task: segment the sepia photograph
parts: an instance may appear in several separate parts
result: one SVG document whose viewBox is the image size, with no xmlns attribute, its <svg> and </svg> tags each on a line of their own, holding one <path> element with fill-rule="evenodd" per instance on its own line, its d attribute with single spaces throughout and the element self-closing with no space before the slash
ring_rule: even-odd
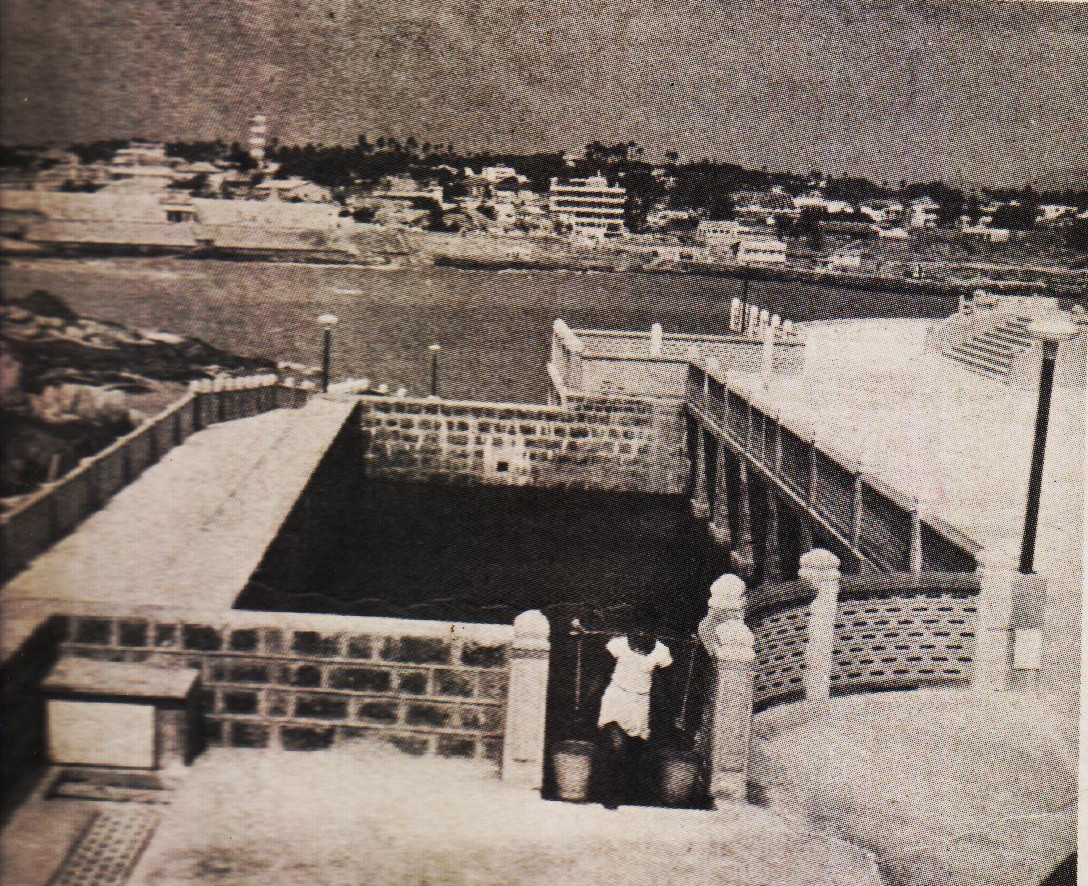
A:
<svg viewBox="0 0 1088 886">
<path fill-rule="evenodd" d="M 0 886 L 1070 886 L 1077 883 L 1088 328 L 1088 3 L 977 0 L 0 0 Z"/>
</svg>

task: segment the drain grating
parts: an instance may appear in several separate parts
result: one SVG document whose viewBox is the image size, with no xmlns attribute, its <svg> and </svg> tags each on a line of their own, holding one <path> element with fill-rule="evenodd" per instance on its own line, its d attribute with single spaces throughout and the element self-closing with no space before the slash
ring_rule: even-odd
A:
<svg viewBox="0 0 1088 886">
<path fill-rule="evenodd" d="M 160 819 L 158 811 L 148 805 L 126 805 L 96 812 L 70 849 L 66 857 L 49 882 L 49 886 L 122 886 L 149 840 Z"/>
</svg>

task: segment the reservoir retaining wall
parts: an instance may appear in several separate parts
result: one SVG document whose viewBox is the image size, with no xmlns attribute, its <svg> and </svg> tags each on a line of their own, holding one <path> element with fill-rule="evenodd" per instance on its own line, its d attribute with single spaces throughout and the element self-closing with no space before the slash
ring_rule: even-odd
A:
<svg viewBox="0 0 1088 886">
<path fill-rule="evenodd" d="M 434 400 L 411 398 L 363 397 L 360 413 L 365 443 L 365 459 L 367 475 L 378 479 L 424 482 L 490 483 L 666 494 L 681 494 L 686 487 L 688 471 L 680 403 L 621 397 L 576 397 L 561 406 Z"/>
</svg>

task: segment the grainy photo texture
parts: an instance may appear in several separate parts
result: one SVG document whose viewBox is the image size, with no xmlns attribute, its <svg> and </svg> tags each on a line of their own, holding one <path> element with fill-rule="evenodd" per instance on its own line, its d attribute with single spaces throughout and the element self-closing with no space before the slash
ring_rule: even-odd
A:
<svg viewBox="0 0 1088 886">
<path fill-rule="evenodd" d="M 1076 883 L 1088 250 L 1088 5 L 927 0 L 188 0 L 0 0 L 0 671 L 2 682 L 1 886 L 1053 886 Z"/>
</svg>

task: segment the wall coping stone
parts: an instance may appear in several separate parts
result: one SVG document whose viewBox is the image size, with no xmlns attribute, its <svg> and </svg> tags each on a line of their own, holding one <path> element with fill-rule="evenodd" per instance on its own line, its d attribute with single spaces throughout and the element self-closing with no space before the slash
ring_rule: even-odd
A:
<svg viewBox="0 0 1088 886">
<path fill-rule="evenodd" d="M 441 638 L 473 641 L 488 645 L 508 644 L 514 639 L 514 627 L 510 625 L 483 623 L 451 622 L 384 617 L 294 613 L 242 610 L 237 609 L 210 611 L 164 606 L 151 606 L 92 601 L 33 601 L 49 614 L 74 617 L 147 618 L 162 622 L 174 621 L 232 629 L 257 628 L 279 628 L 331 634 L 366 633 L 384 636 Z M 253 657 L 253 652 L 237 651 L 238 655 Z"/>
</svg>

